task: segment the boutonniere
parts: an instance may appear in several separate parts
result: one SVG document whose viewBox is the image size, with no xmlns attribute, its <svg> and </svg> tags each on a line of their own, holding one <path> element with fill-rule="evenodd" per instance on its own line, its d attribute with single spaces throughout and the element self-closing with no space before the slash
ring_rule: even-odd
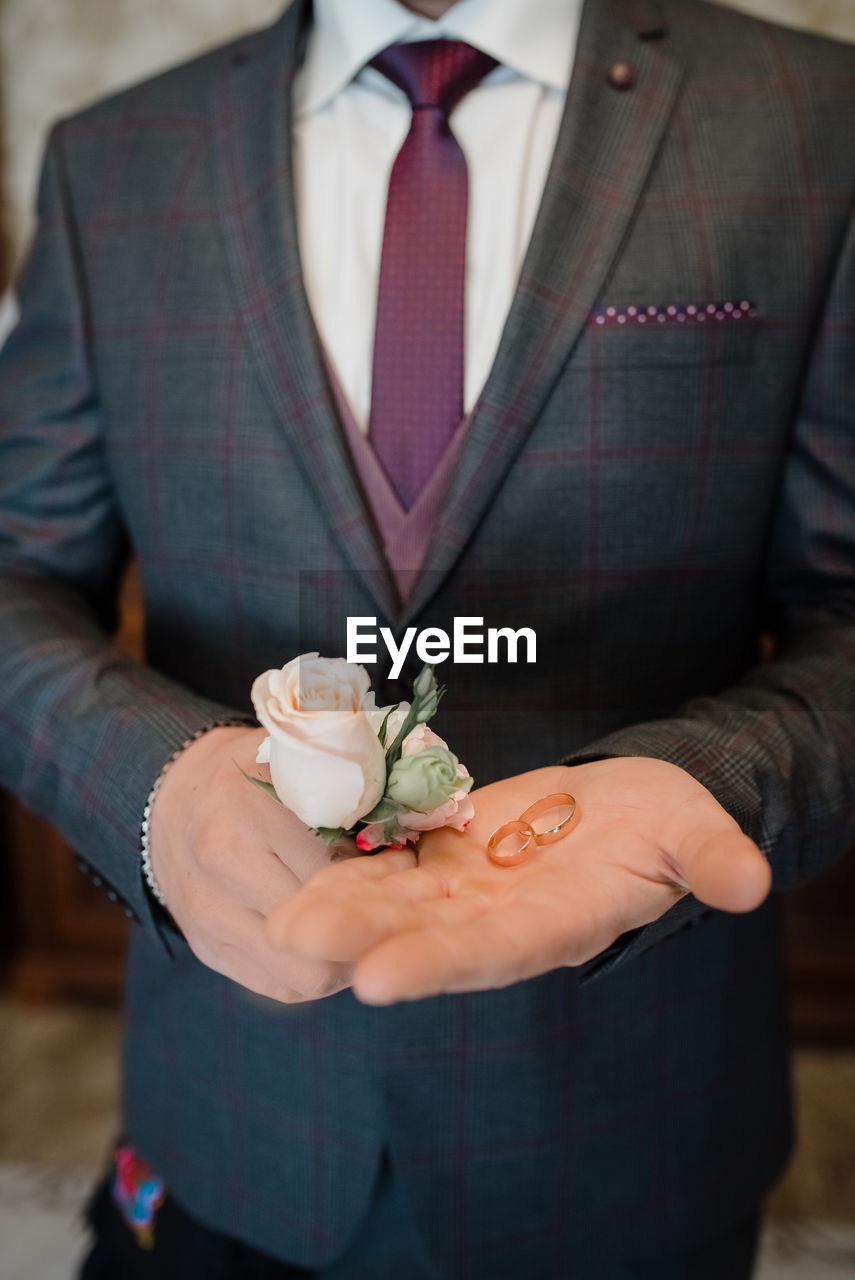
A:
<svg viewBox="0 0 855 1280">
<path fill-rule="evenodd" d="M 475 812 L 469 794 L 474 780 L 444 741 L 428 727 L 443 694 L 431 666 L 424 666 L 414 683 L 411 701 L 377 708 L 367 671 L 361 665 L 308 653 L 257 677 L 251 691 L 257 717 L 269 735 L 259 747 L 257 763 L 269 765 L 270 780 L 252 776 L 249 780 L 288 808 L 329 845 L 343 837 L 352 837 L 363 852 L 417 842 L 422 832 L 446 826 L 463 831 Z"/>
</svg>

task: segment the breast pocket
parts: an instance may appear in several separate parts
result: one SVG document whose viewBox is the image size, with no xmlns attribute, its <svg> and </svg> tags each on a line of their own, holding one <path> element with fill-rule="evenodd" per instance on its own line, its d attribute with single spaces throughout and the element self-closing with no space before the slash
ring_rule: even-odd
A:
<svg viewBox="0 0 855 1280">
<path fill-rule="evenodd" d="M 761 405 L 770 370 L 762 365 L 759 341 L 764 328 L 764 314 L 750 296 L 728 300 L 605 302 L 590 314 L 556 388 L 556 402 L 563 438 L 589 451 L 616 448 L 669 458 L 672 450 L 704 451 L 709 440 L 745 439 L 761 427 Z"/>
<path fill-rule="evenodd" d="M 762 319 L 758 306 L 748 297 L 731 300 L 655 302 L 645 301 L 605 303 L 589 316 L 576 356 L 576 368 L 657 369 L 662 371 L 686 366 L 745 365 L 753 359 Z"/>
</svg>

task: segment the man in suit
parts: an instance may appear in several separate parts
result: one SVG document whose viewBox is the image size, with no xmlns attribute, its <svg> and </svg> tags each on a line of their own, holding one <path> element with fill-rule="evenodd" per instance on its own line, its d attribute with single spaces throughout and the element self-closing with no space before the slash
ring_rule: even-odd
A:
<svg viewBox="0 0 855 1280">
<path fill-rule="evenodd" d="M 99 1237 L 85 1275 L 147 1274 L 390 1276 L 669 1278 L 749 1276 L 760 1200 L 786 1160 L 789 1136 L 774 897 L 830 863 L 855 835 L 855 470 L 852 459 L 852 51 L 689 0 L 479 0 L 411 5 L 296 1 L 276 25 L 60 123 L 47 148 L 37 240 L 20 285 L 22 319 L 3 356 L 0 452 L 3 781 L 55 822 L 136 917 L 127 987 L 124 1137 L 118 1171 L 92 1207 Z M 439 728 L 476 777 L 476 819 L 464 837 L 435 832 L 419 848 L 331 865 L 325 848 L 240 779 L 259 745 L 246 700 L 253 676 L 307 649 L 341 654 L 348 615 L 427 627 L 472 614 L 538 632 L 537 665 L 450 667 Z M 577 795 L 579 825 L 520 871 L 488 867 L 483 844 L 491 828 L 553 789 Z M 148 666 L 126 662 L 108 642 L 117 576 L 131 545 L 139 560 L 146 605 Z M 152 873 L 176 930 L 141 881 L 138 832 L 144 809 Z M 400 48 L 426 37 L 449 44 L 414 55 Z"/>
</svg>

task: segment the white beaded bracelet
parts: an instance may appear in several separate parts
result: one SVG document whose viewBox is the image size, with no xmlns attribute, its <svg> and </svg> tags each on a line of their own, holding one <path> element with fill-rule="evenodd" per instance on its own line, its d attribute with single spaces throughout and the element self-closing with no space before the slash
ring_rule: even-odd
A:
<svg viewBox="0 0 855 1280">
<path fill-rule="evenodd" d="M 213 729 L 224 727 L 236 727 L 253 728 L 253 722 L 248 719 L 231 719 L 213 722 L 199 729 L 179 747 L 170 756 L 159 773 L 149 794 L 143 811 L 140 836 L 142 873 L 146 884 L 155 899 L 164 909 L 168 910 L 168 906 L 152 870 L 149 832 L 152 806 L 166 774 L 173 763 L 193 743 Z"/>
</svg>

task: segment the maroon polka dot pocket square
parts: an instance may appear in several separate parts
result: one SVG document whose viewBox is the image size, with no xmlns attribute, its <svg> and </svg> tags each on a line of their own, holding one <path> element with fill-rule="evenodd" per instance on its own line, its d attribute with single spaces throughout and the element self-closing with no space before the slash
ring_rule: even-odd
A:
<svg viewBox="0 0 855 1280">
<path fill-rule="evenodd" d="M 671 324 L 693 326 L 713 325 L 738 322 L 758 317 L 757 305 L 750 300 L 738 298 L 724 301 L 695 301 L 691 302 L 615 304 L 602 307 L 593 313 L 592 322 L 598 327 L 617 326 L 633 328 Z"/>
</svg>

